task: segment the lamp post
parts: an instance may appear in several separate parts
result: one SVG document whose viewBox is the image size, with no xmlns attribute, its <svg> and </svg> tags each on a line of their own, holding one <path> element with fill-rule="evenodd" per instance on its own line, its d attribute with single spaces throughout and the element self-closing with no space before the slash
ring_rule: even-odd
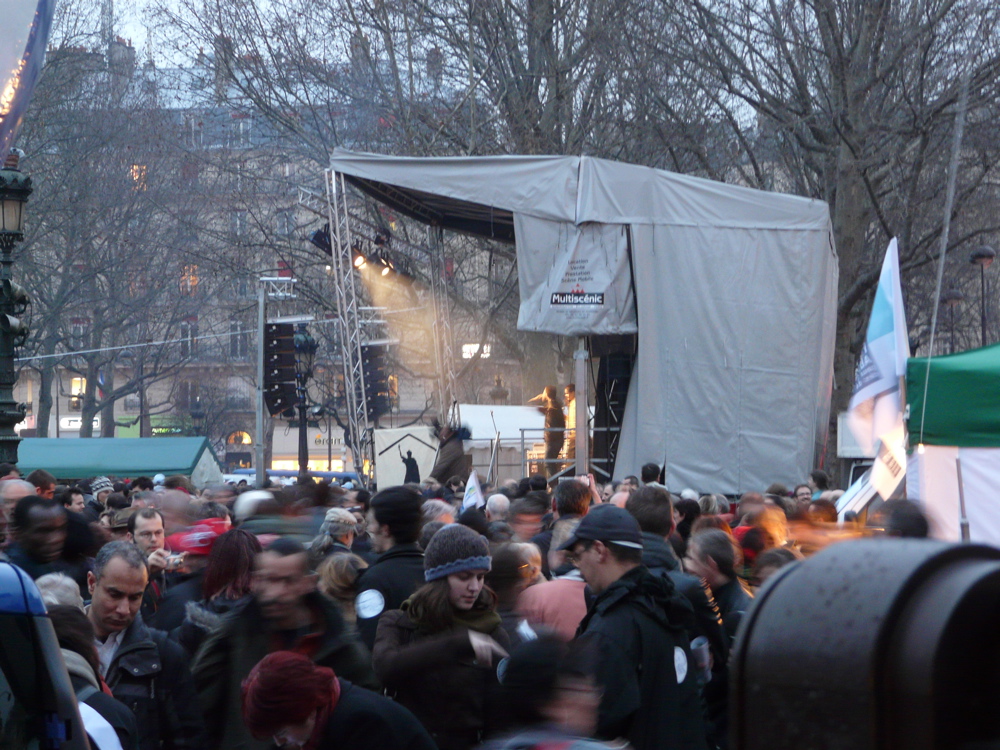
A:
<svg viewBox="0 0 1000 750">
<path fill-rule="evenodd" d="M 986 308 L 987 304 L 985 282 L 985 271 L 992 263 L 996 256 L 996 251 L 992 248 L 988 246 L 981 246 L 972 252 L 970 256 L 970 261 L 972 264 L 979 265 L 981 273 L 981 329 L 982 345 L 984 348 L 987 344 L 986 322 L 987 316 Z"/>
<path fill-rule="evenodd" d="M 941 294 L 941 303 L 949 308 L 950 336 L 950 353 L 954 354 L 956 350 L 955 327 L 955 308 L 964 300 L 964 296 L 958 289 L 950 289 Z"/>
<path fill-rule="evenodd" d="M 314 338 L 310 335 L 304 324 L 299 324 L 293 340 L 294 344 L 296 375 L 296 386 L 298 401 L 297 405 L 299 414 L 298 445 L 299 483 L 304 483 L 308 475 L 308 397 L 307 384 L 312 375 L 313 366 L 318 344 Z"/>
<path fill-rule="evenodd" d="M 24 153 L 12 148 L 0 172 L 0 286 L 0 396 L 0 462 L 16 463 L 19 439 L 13 427 L 24 419 L 24 407 L 13 400 L 13 388 L 17 381 L 14 362 L 16 348 L 24 344 L 28 334 L 28 327 L 15 316 L 23 313 L 30 299 L 23 288 L 13 282 L 11 269 L 13 247 L 24 238 L 25 205 L 32 191 L 31 178 L 18 169 L 19 159 Z"/>
<path fill-rule="evenodd" d="M 197 397 L 190 408 L 189 414 L 191 418 L 195 435 L 196 436 L 202 436 L 202 429 L 206 415 L 206 414 L 200 403 L 200 397 Z"/>
<path fill-rule="evenodd" d="M 490 389 L 489 394 L 495 404 L 498 405 L 506 404 L 509 396 L 509 391 L 505 388 L 500 374 L 495 375 L 495 383 L 494 387 Z"/>
</svg>

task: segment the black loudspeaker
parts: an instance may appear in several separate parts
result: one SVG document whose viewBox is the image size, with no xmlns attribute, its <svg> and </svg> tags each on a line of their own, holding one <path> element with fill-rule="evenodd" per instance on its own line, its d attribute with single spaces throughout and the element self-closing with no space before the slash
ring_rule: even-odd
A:
<svg viewBox="0 0 1000 750">
<path fill-rule="evenodd" d="M 624 415 L 630 380 L 635 360 L 635 337 L 596 337 L 592 343 L 593 351 L 601 352 L 597 375 L 593 445 L 593 455 L 595 465 L 613 476 L 620 438 L 620 430 Z"/>
<path fill-rule="evenodd" d="M 734 750 L 772 750 L 776 748 L 808 748 L 815 750 L 967 750 L 1000 747 L 1000 669 L 1000 638 L 1000 550 L 990 546 L 882 538 L 835 543 L 813 557 L 781 569 L 768 581 L 742 619 L 730 661 L 730 747 Z"/>
</svg>

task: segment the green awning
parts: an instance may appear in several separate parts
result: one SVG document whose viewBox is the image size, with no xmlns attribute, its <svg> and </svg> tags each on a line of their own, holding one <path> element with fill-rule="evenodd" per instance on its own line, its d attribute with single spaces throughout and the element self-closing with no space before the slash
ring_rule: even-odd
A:
<svg viewBox="0 0 1000 750">
<path fill-rule="evenodd" d="M 157 473 L 192 475 L 199 463 L 220 465 L 206 437 L 158 437 L 154 438 L 26 438 L 20 442 L 18 452 L 18 467 L 23 476 L 35 468 L 45 469 L 60 479 L 81 479 L 103 475 L 121 477 L 151 476 Z"/>
<path fill-rule="evenodd" d="M 930 365 L 926 409 L 924 411 L 924 389 L 928 371 L 926 358 L 911 358 L 907 364 L 907 401 L 909 408 L 908 428 L 911 446 L 921 442 L 931 445 L 942 445 L 964 447 L 1000 447 L 1000 344 L 946 356 L 934 357 Z M 921 417 L 923 412 L 923 428 L 921 432 Z"/>
</svg>

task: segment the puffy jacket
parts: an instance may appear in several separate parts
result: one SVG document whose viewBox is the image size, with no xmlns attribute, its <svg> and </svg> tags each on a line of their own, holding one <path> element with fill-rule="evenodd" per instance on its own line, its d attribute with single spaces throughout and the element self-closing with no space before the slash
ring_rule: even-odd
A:
<svg viewBox="0 0 1000 750">
<path fill-rule="evenodd" d="M 289 648 L 276 640 L 254 599 L 244 607 L 225 616 L 220 627 L 206 638 L 194 660 L 192 669 L 206 719 L 212 747 L 233 750 L 241 748 L 267 748 L 267 742 L 254 740 L 242 721 L 240 688 L 243 681 L 258 662 L 270 653 Z M 306 596 L 305 602 L 320 620 L 313 634 L 307 635 L 292 649 L 306 654 L 318 665 L 331 668 L 337 676 L 378 691 L 379 685 L 372 670 L 369 653 L 345 623 L 336 604 L 313 591 Z"/>
<path fill-rule="evenodd" d="M 383 612 L 396 609 L 424 583 L 423 553 L 416 543 L 396 545 L 377 558 L 376 562 L 364 571 L 359 579 L 355 604 L 358 631 L 365 645 L 371 650 L 374 646 L 379 619 Z"/>
<path fill-rule="evenodd" d="M 108 667 L 105 679 L 115 698 L 129 708 L 135 716 L 141 750 L 158 750 L 163 747 L 181 750 L 207 747 L 204 723 L 188 666 L 188 658 L 182 647 L 170 640 L 166 632 L 147 628 L 140 615 L 125 631 L 120 644 Z"/>
<path fill-rule="evenodd" d="M 644 566 L 638 566 L 628 572 L 599 594 L 580 627 L 579 636 L 592 644 L 597 656 L 597 679 L 605 691 L 599 710 L 597 736 L 602 739 L 626 738 L 636 750 L 703 750 L 707 748 L 697 670 L 691 656 L 687 634 L 693 626 L 693 612 L 687 600 L 678 594 L 669 578 L 653 576 Z"/>
<path fill-rule="evenodd" d="M 217 596 L 209 600 L 191 601 L 186 603 L 183 623 L 170 632 L 171 637 L 176 641 L 192 656 L 197 653 L 205 638 L 221 626 L 225 615 L 233 611 L 241 609 L 252 600 L 252 594 L 234 599 Z"/>
<path fill-rule="evenodd" d="M 475 664 L 467 629 L 458 626 L 440 633 L 428 633 L 419 629 L 404 611 L 394 610 L 384 613 L 379 624 L 373 659 L 376 674 L 386 687 L 387 692 L 412 712 L 428 730 L 441 750 L 465 750 L 478 744 L 484 731 L 491 724 L 487 715 L 487 695 L 497 683 L 495 666 L 488 667 Z M 498 625 L 489 635 L 506 649 L 510 642 L 502 627 Z"/>
</svg>

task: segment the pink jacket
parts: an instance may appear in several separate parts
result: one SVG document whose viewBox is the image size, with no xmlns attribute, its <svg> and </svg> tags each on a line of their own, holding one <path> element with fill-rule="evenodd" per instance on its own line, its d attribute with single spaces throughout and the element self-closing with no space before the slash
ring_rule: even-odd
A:
<svg viewBox="0 0 1000 750">
<path fill-rule="evenodd" d="M 577 629 L 587 612 L 587 607 L 584 592 L 587 585 L 577 571 L 569 575 L 528 587 L 518 598 L 518 612 L 533 625 L 544 625 L 554 630 L 561 637 L 569 641 L 575 637 Z"/>
</svg>

